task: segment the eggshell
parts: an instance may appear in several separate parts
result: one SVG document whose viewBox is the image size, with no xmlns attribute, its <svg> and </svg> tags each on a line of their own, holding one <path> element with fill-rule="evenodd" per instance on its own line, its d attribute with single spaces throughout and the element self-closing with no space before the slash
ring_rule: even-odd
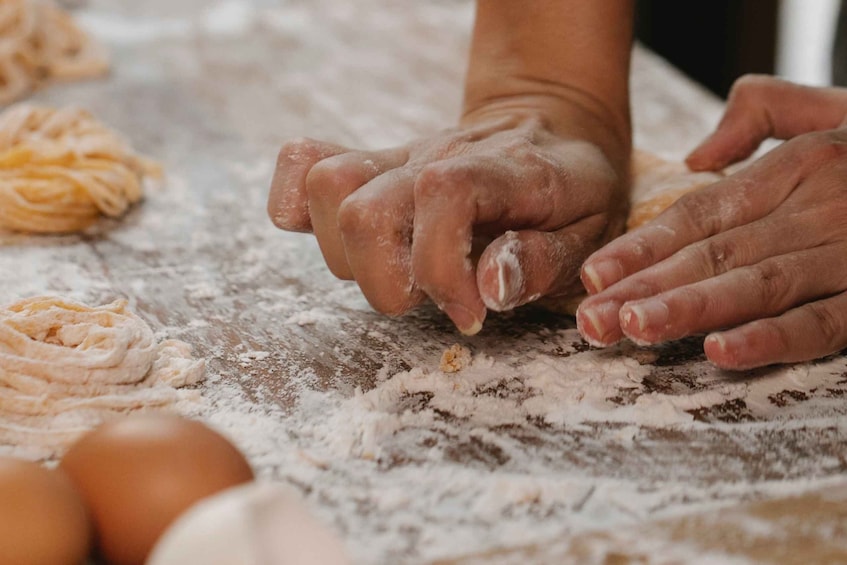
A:
<svg viewBox="0 0 847 565">
<path fill-rule="evenodd" d="M 175 518 L 198 500 L 230 487 L 253 479 L 253 472 L 242 454 L 225 438 L 202 423 L 167 414 L 140 414 L 112 421 L 97 428 L 78 441 L 65 455 L 60 466 L 78 486 L 90 510 L 94 522 L 97 551 L 106 562 L 116 565 L 142 565 L 159 537 Z"/>
<path fill-rule="evenodd" d="M 162 537 L 154 549 L 147 565 L 183 565 L 197 563 L 207 565 L 345 565 L 349 563 L 340 540 L 313 516 L 299 495 L 293 488 L 280 484 L 251 483 L 233 488 L 199 502 L 180 517 Z"/>
<path fill-rule="evenodd" d="M 86 558 L 90 550 L 92 533 L 91 526 L 82 498 L 68 477 L 62 472 L 49 470 L 35 463 L 9 458 L 0 457 L 0 562 L 12 565 L 80 565 Z"/>
</svg>

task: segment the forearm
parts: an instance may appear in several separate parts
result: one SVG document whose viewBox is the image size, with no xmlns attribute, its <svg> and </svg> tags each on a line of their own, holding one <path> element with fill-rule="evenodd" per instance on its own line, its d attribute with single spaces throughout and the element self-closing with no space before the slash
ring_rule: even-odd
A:
<svg viewBox="0 0 847 565">
<path fill-rule="evenodd" d="M 629 110 L 628 79 L 632 36 L 633 2 L 629 0 L 530 0 L 524 3 L 511 0 L 478 0 L 476 20 L 465 87 L 464 120 L 471 121 L 503 111 L 520 110 L 523 105 L 550 111 L 548 117 L 560 122 L 570 131 L 577 129 L 589 140 L 597 142 L 608 151 L 628 154 L 631 136 Z"/>
</svg>

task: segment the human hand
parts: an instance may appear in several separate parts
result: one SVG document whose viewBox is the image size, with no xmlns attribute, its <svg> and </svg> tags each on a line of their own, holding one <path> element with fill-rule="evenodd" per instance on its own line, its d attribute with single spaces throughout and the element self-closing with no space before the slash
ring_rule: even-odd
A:
<svg viewBox="0 0 847 565">
<path fill-rule="evenodd" d="M 817 358 L 847 348 L 847 177 L 847 89 L 803 87 L 768 77 L 757 76 L 740 79 L 732 89 L 724 117 L 715 132 L 688 156 L 687 163 L 694 170 L 717 170 L 750 156 L 764 139 L 771 137 L 789 140 L 736 174 L 707 187 L 688 194 L 648 224 L 617 239 L 591 256 L 583 266 L 582 279 L 591 296 L 582 303 L 576 317 L 582 336 L 595 345 L 611 345 L 625 336 L 640 344 L 651 344 L 709 331 L 703 345 L 708 358 L 720 368 L 739 369 Z"/>
<path fill-rule="evenodd" d="M 274 223 L 282 229 L 314 233 L 329 269 L 340 279 L 355 280 L 374 309 L 390 315 L 400 315 L 430 297 L 452 320 L 462 333 L 473 334 L 480 330 L 487 308 L 504 311 L 543 296 L 575 295 L 582 291 L 578 271 L 587 255 L 623 230 L 628 140 L 616 144 L 593 112 L 572 101 L 515 99 L 475 110 L 459 127 L 397 148 L 378 151 L 357 151 L 309 139 L 290 141 L 281 148 L 267 208 Z M 472 243 L 482 237 L 488 241 L 476 263 L 472 259 Z M 591 138 L 570 132 L 594 131 Z"/>
</svg>

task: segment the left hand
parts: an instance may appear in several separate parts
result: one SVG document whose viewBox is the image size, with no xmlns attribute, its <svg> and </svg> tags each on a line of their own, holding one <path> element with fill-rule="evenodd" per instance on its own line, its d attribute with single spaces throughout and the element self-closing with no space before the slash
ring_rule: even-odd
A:
<svg viewBox="0 0 847 565">
<path fill-rule="evenodd" d="M 749 157 L 765 138 L 789 139 L 743 170 L 719 182 L 686 195 L 650 223 L 615 240 L 591 256 L 583 266 L 582 279 L 591 296 L 581 305 L 576 318 L 582 335 L 594 345 L 611 345 L 626 336 L 638 343 L 652 344 L 709 331 L 704 343 L 705 354 L 717 366 L 729 369 L 746 369 L 775 363 L 798 362 L 824 356 L 847 348 L 847 89 L 803 87 L 769 77 L 742 77 L 731 90 L 726 113 L 716 131 L 689 156 L 686 163 L 694 170 L 716 170 Z"/>
</svg>

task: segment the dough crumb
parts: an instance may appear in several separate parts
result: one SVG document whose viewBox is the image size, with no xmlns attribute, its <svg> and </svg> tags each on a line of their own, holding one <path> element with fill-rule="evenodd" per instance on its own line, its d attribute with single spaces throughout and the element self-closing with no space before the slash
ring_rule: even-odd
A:
<svg viewBox="0 0 847 565">
<path fill-rule="evenodd" d="M 440 370 L 445 373 L 451 373 L 458 372 L 470 365 L 471 359 L 471 352 L 466 348 L 458 344 L 454 344 L 442 353 L 440 364 Z"/>
</svg>

